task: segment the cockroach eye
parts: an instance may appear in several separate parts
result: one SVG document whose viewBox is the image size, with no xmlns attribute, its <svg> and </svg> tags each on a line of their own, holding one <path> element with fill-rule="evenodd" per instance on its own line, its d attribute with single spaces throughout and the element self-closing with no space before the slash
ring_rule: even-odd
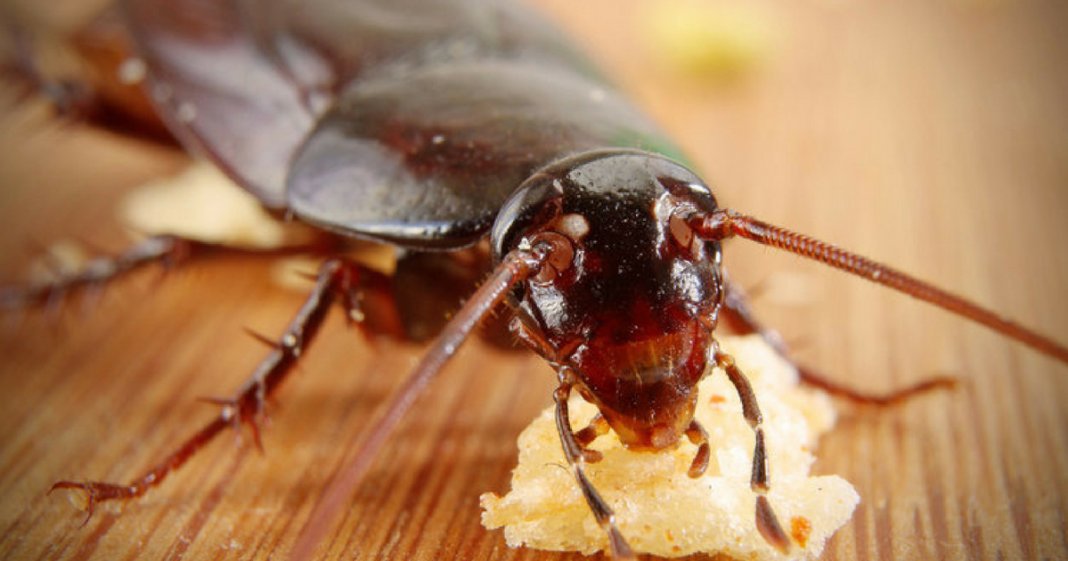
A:
<svg viewBox="0 0 1068 561">
<path fill-rule="evenodd" d="M 563 234 L 575 242 L 581 242 L 590 229 L 589 222 L 581 215 L 576 213 L 572 213 L 561 216 L 558 220 L 558 231 Z"/>
</svg>

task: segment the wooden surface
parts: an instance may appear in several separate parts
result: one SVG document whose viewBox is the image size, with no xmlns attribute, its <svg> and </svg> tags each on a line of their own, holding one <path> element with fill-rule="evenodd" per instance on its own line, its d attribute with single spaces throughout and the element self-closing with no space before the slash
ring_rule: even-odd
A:
<svg viewBox="0 0 1068 561">
<path fill-rule="evenodd" d="M 855 2 L 809 1 L 769 5 L 755 17 L 771 25 L 771 50 L 762 64 L 730 88 L 697 83 L 664 70 L 641 40 L 642 5 L 629 3 L 544 1 L 545 5 L 686 148 L 720 194 L 721 203 L 853 248 L 950 287 L 1068 342 L 1068 253 L 1061 245 L 1068 231 L 1068 42 L 1062 39 L 1068 8 L 1064 2 L 954 1 Z M 419 354 L 420 348 L 381 341 L 374 349 L 334 316 L 281 397 L 261 455 L 227 435 L 143 500 L 101 510 L 87 525 L 62 494 L 44 496 L 51 482 L 63 478 L 127 479 L 142 470 L 212 414 L 196 397 L 225 394 L 239 383 L 264 352 L 240 328 L 278 334 L 303 297 L 270 284 L 263 260 L 202 262 L 155 285 L 152 273 L 119 283 L 87 314 L 74 305 L 56 321 L 34 315 L 0 329 L 0 559 L 283 559 L 310 510 L 376 410 Z M 727 248 L 726 263 L 743 286 L 767 285 L 757 309 L 797 345 L 801 358 L 858 387 L 879 391 L 940 373 L 960 377 L 961 389 L 880 412 L 841 405 L 841 424 L 821 442 L 816 472 L 841 474 L 856 485 L 863 501 L 849 524 L 832 539 L 823 559 L 1065 559 L 1068 546 L 1068 367 L 945 314 L 849 278 L 739 241 Z M 323 559 L 575 559 L 579 556 L 506 549 L 502 535 L 479 526 L 478 494 L 506 490 L 518 432 L 549 400 L 552 372 L 529 354 L 505 355 L 475 343 L 464 350 L 383 454 L 331 541 L 320 550 Z M 17 280 L 38 243 L 75 236 L 107 248 L 122 248 L 125 236 L 114 220 L 114 203 L 134 184 L 181 168 L 183 155 L 81 127 L 50 127 L 37 111 L 6 112 L 0 119 L 0 273 Z"/>
</svg>

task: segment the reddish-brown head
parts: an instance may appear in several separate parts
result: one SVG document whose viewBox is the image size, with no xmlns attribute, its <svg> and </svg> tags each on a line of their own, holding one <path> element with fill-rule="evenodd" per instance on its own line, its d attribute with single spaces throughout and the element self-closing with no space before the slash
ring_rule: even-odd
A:
<svg viewBox="0 0 1068 561">
<path fill-rule="evenodd" d="M 543 343 L 534 347 L 552 361 L 575 372 L 580 393 L 597 406 L 624 443 L 635 449 L 661 449 L 675 444 L 691 422 L 696 397 L 694 388 L 706 370 L 711 333 L 722 298 L 719 244 L 698 240 L 680 218 L 679 206 L 712 213 L 717 205 L 709 189 L 690 170 L 660 156 L 632 150 L 611 150 L 579 154 L 550 164 L 525 182 L 503 208 L 493 230 L 492 241 L 497 257 L 536 238 L 551 241 L 555 249 L 546 267 L 517 291 L 514 301 L 522 327 Z"/>
</svg>

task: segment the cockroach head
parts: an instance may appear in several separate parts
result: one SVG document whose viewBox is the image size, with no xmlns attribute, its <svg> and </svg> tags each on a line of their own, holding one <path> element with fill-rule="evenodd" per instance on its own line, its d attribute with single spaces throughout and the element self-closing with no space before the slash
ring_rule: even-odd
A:
<svg viewBox="0 0 1068 561">
<path fill-rule="evenodd" d="M 689 214 L 715 211 L 717 203 L 708 187 L 690 170 L 661 156 L 634 150 L 602 150 L 574 155 L 548 165 L 523 183 L 501 210 L 490 238 L 496 258 L 533 241 L 549 243 L 553 252 L 541 269 L 517 289 L 511 302 L 517 310 L 517 329 L 521 338 L 554 363 L 575 374 L 579 392 L 598 406 L 625 443 L 636 448 L 663 448 L 676 442 L 692 418 L 695 385 L 705 371 L 712 330 L 722 294 L 718 243 L 698 240 L 684 220 Z"/>
</svg>

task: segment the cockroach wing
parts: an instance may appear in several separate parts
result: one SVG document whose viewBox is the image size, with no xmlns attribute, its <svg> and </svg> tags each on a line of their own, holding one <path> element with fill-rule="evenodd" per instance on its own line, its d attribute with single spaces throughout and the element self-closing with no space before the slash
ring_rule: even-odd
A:
<svg viewBox="0 0 1068 561">
<path fill-rule="evenodd" d="M 128 0 L 123 5 L 128 25 L 139 55 L 147 65 L 149 93 L 173 133 L 190 149 L 204 153 L 240 184 L 254 194 L 268 207 L 279 209 L 285 206 L 284 185 L 291 155 L 314 124 L 314 116 L 302 93 L 301 85 L 285 74 L 255 41 L 253 28 L 249 26 L 248 10 L 254 9 L 241 3 L 215 0 Z"/>
<path fill-rule="evenodd" d="M 192 151 L 203 153 L 270 208 L 285 208 L 285 180 L 293 152 L 306 136 L 319 115 L 329 107 L 338 89 L 356 76 L 384 60 L 395 59 L 433 43 L 493 45 L 495 49 L 539 50 L 578 60 L 551 25 L 510 3 L 479 0 L 389 0 L 123 0 L 124 15 L 140 57 L 147 64 L 149 92 L 172 132 Z"/>
<path fill-rule="evenodd" d="M 612 146 L 635 147 L 676 153 L 648 121 L 618 97 L 552 27 L 532 13 L 503 0 L 126 0 L 127 15 L 137 44 L 148 66 L 151 92 L 180 139 L 200 148 L 269 207 L 291 209 L 301 219 L 345 234 L 370 237 L 418 248 L 450 248 L 468 244 L 485 233 L 506 197 L 533 169 L 576 150 Z"/>
<path fill-rule="evenodd" d="M 653 126 L 609 88 L 567 67 L 537 59 L 476 55 L 440 63 L 405 65 L 357 79 L 339 97 L 334 108 L 325 115 L 293 160 L 288 187 L 289 207 L 304 220 L 331 229 L 383 239 L 401 245 L 426 249 L 464 246 L 485 234 L 508 195 L 535 170 L 564 154 L 603 147 L 641 147 L 660 151 L 669 147 Z"/>
</svg>

